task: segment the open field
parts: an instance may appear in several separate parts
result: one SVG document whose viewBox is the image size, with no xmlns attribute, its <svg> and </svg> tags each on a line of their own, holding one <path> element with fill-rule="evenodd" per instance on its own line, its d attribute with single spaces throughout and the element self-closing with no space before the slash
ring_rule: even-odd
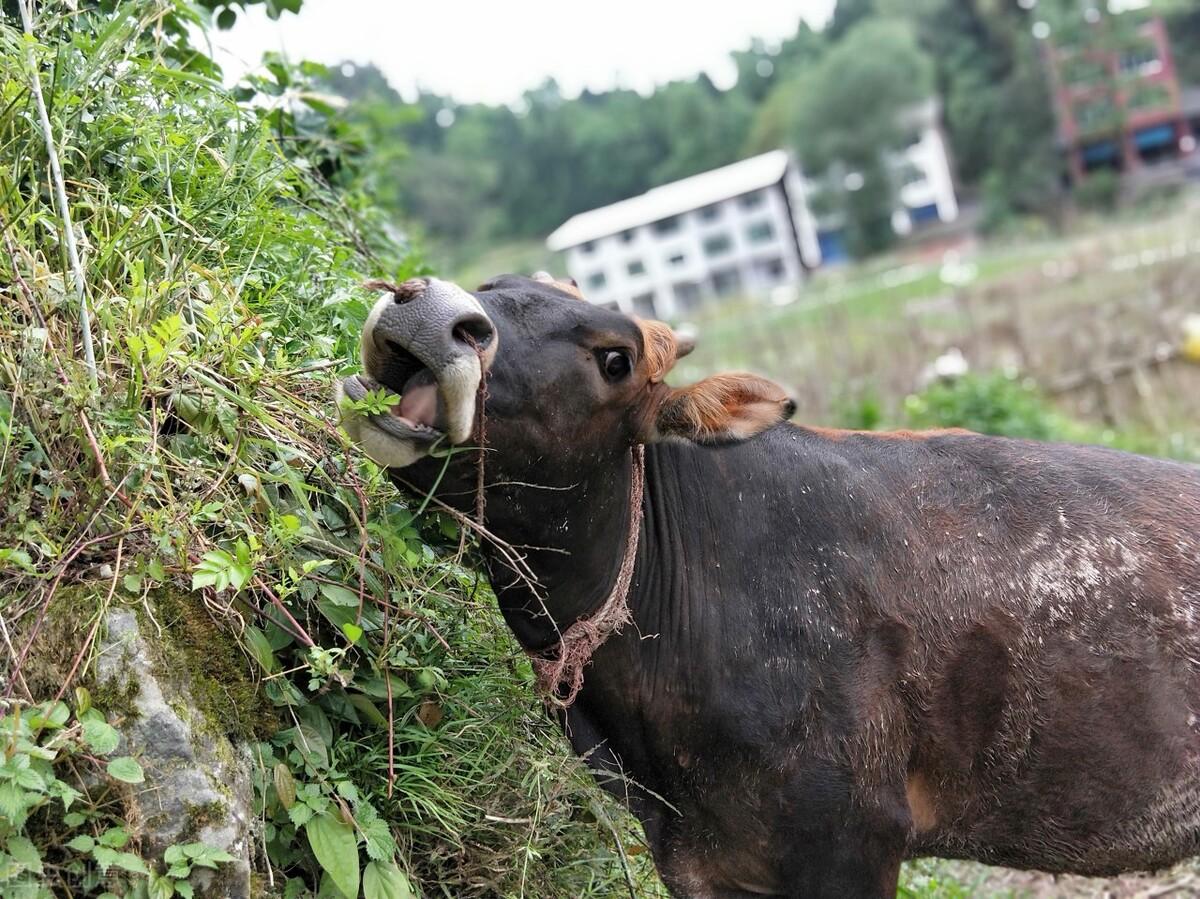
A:
<svg viewBox="0 0 1200 899">
<path fill-rule="evenodd" d="M 883 421 L 897 421 L 906 398 L 943 369 L 1002 370 L 1032 378 L 1065 412 L 1111 429 L 1137 428 L 1163 435 L 1191 428 L 1200 412 L 1200 368 L 1179 358 L 1187 318 L 1200 310 L 1200 201 L 1195 197 L 1154 221 L 1120 221 L 1096 225 L 1072 237 L 994 245 L 970 245 L 941 253 L 895 257 L 872 264 L 821 273 L 781 305 L 746 300 L 709 309 L 690 323 L 700 334 L 699 349 L 678 368 L 681 380 L 719 369 L 748 368 L 779 378 L 797 390 L 801 419 L 829 423 L 845 419 L 848 411 L 866 401 L 878 405 Z"/>
</svg>

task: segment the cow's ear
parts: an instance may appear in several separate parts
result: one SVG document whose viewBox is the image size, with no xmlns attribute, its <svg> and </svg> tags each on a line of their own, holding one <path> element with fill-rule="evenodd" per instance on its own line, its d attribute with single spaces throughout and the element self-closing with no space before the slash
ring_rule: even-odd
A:
<svg viewBox="0 0 1200 899">
<path fill-rule="evenodd" d="M 796 404 L 783 387 L 767 379 L 747 373 L 727 373 L 713 376 L 688 387 L 669 390 L 659 407 L 648 442 L 670 438 L 681 438 L 703 443 L 744 440 L 789 417 L 795 412 Z"/>
</svg>

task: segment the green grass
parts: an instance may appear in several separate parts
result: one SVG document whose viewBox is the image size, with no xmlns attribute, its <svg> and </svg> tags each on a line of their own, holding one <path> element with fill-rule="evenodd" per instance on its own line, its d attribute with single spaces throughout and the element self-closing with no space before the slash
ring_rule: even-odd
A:
<svg viewBox="0 0 1200 899">
<path fill-rule="evenodd" d="M 117 712 L 122 701 L 91 681 L 89 627 L 114 606 L 134 607 L 162 637 L 215 627 L 238 640 L 220 663 L 255 690 L 214 728 L 251 745 L 264 847 L 278 893 L 316 896 L 324 873 L 306 838 L 305 815 L 334 822 L 340 808 L 354 820 L 351 865 L 393 864 L 423 896 L 627 896 L 627 877 L 648 897 L 657 890 L 647 854 L 633 854 L 626 870 L 616 845 L 639 847 L 639 830 L 592 783 L 532 694 L 530 671 L 459 542 L 459 523 L 443 514 L 416 512 L 337 429 L 331 396 L 333 378 L 355 366 L 357 337 L 372 297 L 357 286 L 365 277 L 403 278 L 427 270 L 419 253 L 388 238 L 383 217 L 358 193 L 349 157 L 331 185 L 317 167 L 340 149 L 319 108 L 282 111 L 240 104 L 202 70 L 182 71 L 152 26 L 172 6 L 140 0 L 111 13 L 89 12 L 93 29 L 49 3 L 39 23 L 38 53 L 80 245 L 98 364 L 96 391 L 79 356 L 79 314 L 62 251 L 62 220 L 46 181 L 46 148 L 37 126 L 19 36 L 11 22 L 0 23 L 0 284 L 0 611 L 17 654 L 6 653 L 5 681 L 23 703 L 48 699 L 80 660 L 75 682 L 95 688 L 102 711 Z M 66 843 L 122 819 L 121 802 L 111 797 L 69 825 L 43 812 L 15 831 L 0 812 L 0 855 L 30 836 L 48 861 L 45 887 L 59 892 L 82 863 Z M 262 90 L 303 91 L 305 72 L 278 66 Z M 277 767 L 287 771 L 304 801 L 290 804 L 279 793 Z M 120 883 L 134 895 L 147 884 L 131 872 Z M 213 688 L 234 697 L 234 682 Z"/>
</svg>

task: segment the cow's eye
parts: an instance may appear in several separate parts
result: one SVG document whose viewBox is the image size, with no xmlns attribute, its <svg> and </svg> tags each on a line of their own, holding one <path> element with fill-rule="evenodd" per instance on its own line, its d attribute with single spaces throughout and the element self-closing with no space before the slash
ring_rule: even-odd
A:
<svg viewBox="0 0 1200 899">
<path fill-rule="evenodd" d="M 621 380 L 628 376 L 632 370 L 632 365 L 629 355 L 623 350 L 607 350 L 601 352 L 600 359 L 602 371 L 607 379 L 614 382 Z"/>
</svg>

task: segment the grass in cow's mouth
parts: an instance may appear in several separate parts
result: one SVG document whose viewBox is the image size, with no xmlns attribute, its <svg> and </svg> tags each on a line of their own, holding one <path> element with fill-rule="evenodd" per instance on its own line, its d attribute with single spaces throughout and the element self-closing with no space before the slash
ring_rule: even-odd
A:
<svg viewBox="0 0 1200 899">
<path fill-rule="evenodd" d="M 403 393 L 397 392 L 365 375 L 351 376 L 342 383 L 345 396 L 343 402 L 344 408 L 367 417 L 373 425 L 400 439 L 419 439 L 436 442 L 441 440 L 445 435 L 444 431 L 403 414 L 404 397 L 410 388 L 437 385 L 430 374 L 428 378 L 421 378 L 428 369 L 423 369 L 410 378 Z"/>
</svg>

